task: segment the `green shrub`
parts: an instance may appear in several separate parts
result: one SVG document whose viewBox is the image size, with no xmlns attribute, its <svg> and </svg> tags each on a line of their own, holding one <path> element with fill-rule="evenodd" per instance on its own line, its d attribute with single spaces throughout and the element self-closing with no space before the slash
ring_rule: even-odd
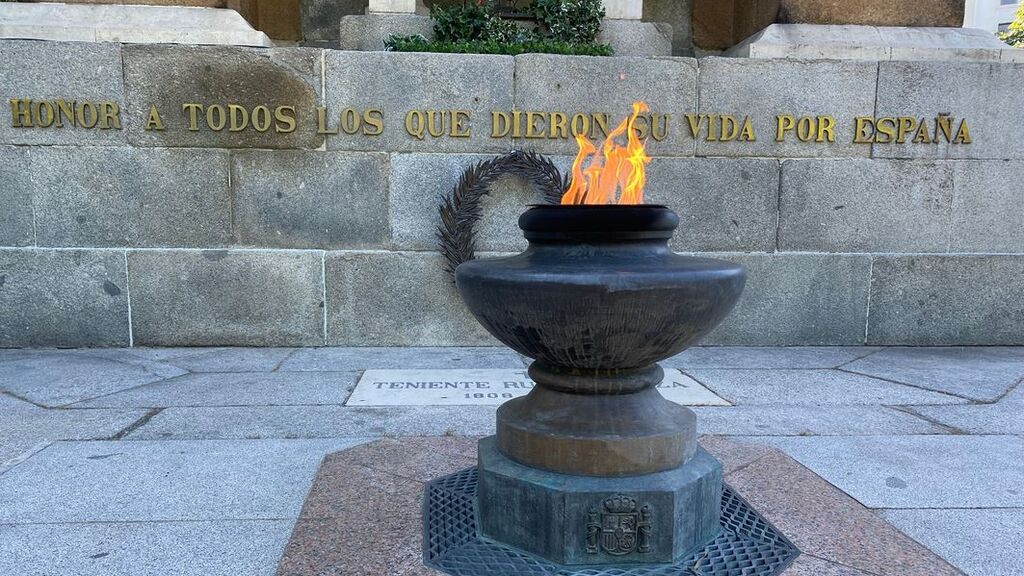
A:
<svg viewBox="0 0 1024 576">
<path fill-rule="evenodd" d="M 488 21 L 492 18 L 488 5 L 477 5 L 474 1 L 466 4 L 447 7 L 431 6 L 430 17 L 434 22 L 434 35 L 437 40 L 447 42 L 475 40 L 483 39 Z"/>
<path fill-rule="evenodd" d="M 555 40 L 572 43 L 587 43 L 594 42 L 600 30 L 602 19 L 606 15 L 601 0 L 534 0 L 529 7 L 528 11 L 547 32 L 548 37 Z"/>
<path fill-rule="evenodd" d="M 1012 46 L 1024 48 L 1024 2 L 1022 2 L 1015 14 L 1015 20 L 1010 26 L 1008 31 L 999 35 L 1000 39 Z"/>
<path fill-rule="evenodd" d="M 505 42 L 489 40 L 482 40 L 451 42 L 434 40 L 430 41 L 419 35 L 406 37 L 392 36 L 385 40 L 385 46 L 388 50 L 406 52 L 464 53 L 483 54 L 517 55 L 527 53 L 543 53 L 569 55 L 610 56 L 613 52 L 610 46 L 602 44 L 576 44 L 551 40 L 537 40 L 522 42 Z"/>
</svg>

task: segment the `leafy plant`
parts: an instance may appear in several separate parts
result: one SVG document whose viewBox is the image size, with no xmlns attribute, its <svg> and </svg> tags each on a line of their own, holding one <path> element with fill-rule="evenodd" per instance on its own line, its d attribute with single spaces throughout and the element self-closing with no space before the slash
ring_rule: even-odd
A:
<svg viewBox="0 0 1024 576">
<path fill-rule="evenodd" d="M 386 50 L 406 52 L 460 53 L 481 54 L 516 55 L 528 53 L 542 53 L 568 55 L 611 56 L 614 52 L 608 44 L 577 44 L 548 40 L 538 40 L 523 42 L 503 42 L 488 40 L 462 41 L 458 42 L 429 41 L 422 36 L 392 36 L 384 41 Z"/>
<path fill-rule="evenodd" d="M 546 29 L 550 38 L 559 41 L 573 43 L 585 43 L 594 42 L 600 30 L 601 22 L 605 15 L 605 10 L 600 0 L 534 0 L 528 10 L 541 26 Z"/>
<path fill-rule="evenodd" d="M 1015 14 L 1015 21 L 1011 23 L 1007 32 L 999 34 L 1000 39 L 1012 46 L 1024 48 L 1024 1 L 1019 6 Z"/>
<path fill-rule="evenodd" d="M 488 4 L 478 4 L 473 2 L 460 5 L 454 5 L 447 7 L 442 7 L 435 5 L 431 7 L 430 15 L 434 23 L 434 33 L 436 41 L 449 42 L 477 40 L 484 39 L 486 27 L 492 16 Z"/>
</svg>

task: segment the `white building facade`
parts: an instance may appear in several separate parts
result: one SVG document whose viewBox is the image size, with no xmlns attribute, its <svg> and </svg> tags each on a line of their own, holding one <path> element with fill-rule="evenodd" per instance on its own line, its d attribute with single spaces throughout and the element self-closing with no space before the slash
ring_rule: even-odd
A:
<svg viewBox="0 0 1024 576">
<path fill-rule="evenodd" d="M 1015 13 L 1019 4 L 1019 0 L 967 0 L 966 5 L 964 26 L 968 28 L 977 28 L 993 32 L 1004 31 L 1008 28 L 1009 24 L 1013 22 Z"/>
</svg>

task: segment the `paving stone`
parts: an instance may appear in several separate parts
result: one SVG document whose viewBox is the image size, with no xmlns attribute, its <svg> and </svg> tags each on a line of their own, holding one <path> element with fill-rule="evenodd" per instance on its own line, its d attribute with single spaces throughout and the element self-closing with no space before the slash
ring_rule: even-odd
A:
<svg viewBox="0 0 1024 576">
<path fill-rule="evenodd" d="M 437 230 L 440 220 L 438 210 L 440 198 L 449 194 L 463 172 L 475 163 L 495 158 L 491 155 L 393 154 L 390 161 L 390 184 L 389 197 L 393 246 L 400 250 L 435 251 L 437 246 Z M 490 195 L 482 202 L 482 217 L 474 227 L 477 250 L 521 252 L 528 245 L 518 226 L 518 217 L 531 204 L 541 203 L 542 197 L 525 182 L 512 176 L 504 176 L 490 186 Z M 569 158 L 553 158 L 563 171 L 572 163 Z M 424 178 L 424 174 L 430 174 L 431 178 Z"/>
<path fill-rule="evenodd" d="M 997 576 L 1024 573 L 1024 533 L 1021 529 L 1021 509 L 980 510 L 959 510 L 881 510 L 880 515 L 905 533 L 926 546 L 972 576 Z"/>
<path fill-rule="evenodd" d="M 367 468 L 379 472 L 424 482 L 477 465 L 477 439 L 453 437 L 404 437 L 400 438 L 385 438 L 327 456 L 320 472 L 321 477 L 333 460 Z M 331 497 L 331 491 L 325 490 L 322 496 L 326 500 Z M 319 516 L 306 508 L 304 516 Z M 338 474 L 337 479 L 344 482 L 344 475 Z"/>
<path fill-rule="evenodd" d="M 661 366 L 685 369 L 713 369 L 822 369 L 835 368 L 871 354 L 882 349 L 877 347 L 862 347 L 846 346 L 824 347 L 735 347 L 696 347 L 661 362 Z"/>
<path fill-rule="evenodd" d="M 44 449 L 52 443 L 48 441 L 38 441 L 28 438 L 29 439 L 11 440 L 0 440 L 0 475 L 17 465 L 26 460 L 36 453 Z"/>
<path fill-rule="evenodd" d="M 0 246 L 29 246 L 35 244 L 35 227 L 32 200 L 31 172 L 27 148 L 9 146 L 0 146 L 0 180 L 6 183 L 4 194 L 0 196 Z"/>
<path fill-rule="evenodd" d="M 126 273 L 123 253 L 110 251 L 24 249 L 0 249 L 0 309 L 5 311 L 0 317 L 0 346 L 123 346 L 130 344 Z"/>
<path fill-rule="evenodd" d="M 961 120 L 966 118 L 972 144 L 949 144 L 943 138 L 940 144 L 914 144 L 911 137 L 903 144 L 873 144 L 873 156 L 885 158 L 929 158 L 1024 159 L 1024 148 L 1017 145 L 1024 137 L 1024 95 L 1020 91 L 1006 90 L 1006 86 L 1020 85 L 1024 80 L 1024 66 L 1016 64 L 968 62 L 894 62 L 879 63 L 877 117 L 893 117 L 908 116 L 925 119 L 933 136 L 935 131 L 935 118 L 938 113 L 949 114 L 952 118 L 952 133 L 956 134 Z"/>
<path fill-rule="evenodd" d="M 1007 434 L 1024 435 L 1024 386 L 1018 383 L 1017 388 L 995 404 L 960 406 L 926 406 L 914 407 L 913 411 L 942 424 L 961 430 L 970 434 Z"/>
<path fill-rule="evenodd" d="M 962 347 L 920 348 L 896 347 L 887 349 L 844 366 L 845 370 L 983 401 L 993 401 L 1001 396 L 1024 376 L 1024 349 L 1004 347 Z"/>
<path fill-rule="evenodd" d="M 958 571 L 920 545 L 898 531 L 850 497 L 784 455 L 772 452 L 746 467 L 728 475 L 725 481 L 771 522 L 804 553 L 800 557 L 811 556 L 879 576 L 961 576 Z M 848 466 L 857 464 L 832 454 L 832 459 Z"/>
<path fill-rule="evenodd" d="M 647 172 L 648 184 L 645 188 L 645 203 L 666 205 L 678 214 L 681 222 L 670 244 L 677 251 L 712 251 L 767 252 L 774 251 L 776 242 L 775 230 L 778 213 L 779 166 L 776 160 L 712 158 L 659 158 L 652 161 Z"/>
<path fill-rule="evenodd" d="M 758 436 L 836 436 L 870 434 L 934 434 L 949 433 L 948 429 L 930 423 L 925 420 L 890 408 L 879 406 L 803 406 L 771 405 L 767 406 L 745 405 L 726 408 L 712 407 L 693 407 L 698 417 L 698 430 L 703 434 Z"/>
<path fill-rule="evenodd" d="M 151 150 L 120 147 L 71 148 L 37 147 L 29 152 L 33 168 L 33 190 L 38 244 L 46 246 L 174 247 L 228 245 L 231 241 L 231 200 L 228 187 L 228 153 L 222 150 L 174 149 Z"/>
<path fill-rule="evenodd" d="M 317 151 L 242 151 L 232 155 L 233 221 L 236 242 L 241 245 L 263 247 L 340 249 L 345 248 L 386 248 L 389 242 L 387 156 L 382 154 L 360 154 Z"/>
<path fill-rule="evenodd" d="M 361 115 L 370 110 L 382 111 L 383 130 L 379 135 L 364 135 L 365 124 L 354 134 L 341 133 L 327 137 L 327 148 L 332 150 L 415 151 L 438 153 L 506 151 L 511 140 L 505 138 L 491 138 L 491 111 L 512 110 L 513 59 L 509 56 L 411 53 L 326 51 L 325 87 L 329 103 L 328 117 L 330 130 L 337 129 L 342 111 L 350 107 Z M 466 137 L 451 137 L 453 124 L 448 121 L 441 127 L 439 115 L 433 115 L 436 137 L 426 134 L 422 140 L 410 134 L 406 127 L 407 113 L 416 110 L 424 128 L 428 125 L 427 110 L 450 111 L 444 116 L 450 121 L 452 109 L 466 111 L 469 117 L 460 116 L 462 127 L 471 134 Z"/>
<path fill-rule="evenodd" d="M 952 166 L 948 163 L 860 160 L 797 160 L 783 162 L 778 236 L 779 250 L 817 252 L 946 252 L 949 246 L 954 188 Z"/>
<path fill-rule="evenodd" d="M 1018 297 L 1024 290 L 1024 256 L 992 255 L 988 256 L 885 256 L 875 257 L 872 269 L 871 294 L 867 339 L 869 344 L 918 345 L 1024 345 L 1024 302 Z"/>
<path fill-rule="evenodd" d="M 359 444 L 359 439 L 333 439 L 317 441 L 270 440 L 182 442 L 71 442 L 55 444 L 0 476 L 0 523 L 34 523 L 211 520 L 227 519 L 242 520 L 294 518 L 298 516 L 306 492 L 320 461 L 325 454 Z"/>
<path fill-rule="evenodd" d="M 886 0 L 780 0 L 780 21 L 822 24 L 859 24 L 881 26 L 912 26 L 959 27 L 963 24 L 965 7 L 959 0 L 913 0 L 896 5 Z"/>
<path fill-rule="evenodd" d="M 762 345 L 779 346 L 802 345 L 848 345 L 863 344 L 870 264 L 870 257 L 854 255 L 787 254 L 708 254 L 745 265 L 748 273 L 746 288 L 740 301 L 727 319 L 701 342 L 707 345 Z"/>
<path fill-rule="evenodd" d="M 75 407 L 147 407 L 190 406 L 262 406 L 293 405 L 342 405 L 356 381 L 356 373 L 323 372 L 319 373 L 294 373 L 224 373 L 190 374 L 125 391 L 75 405 Z"/>
<path fill-rule="evenodd" d="M 696 150 L 697 156 L 762 156 L 786 158 L 811 157 L 866 157 L 870 155 L 870 146 L 854 144 L 851 132 L 856 116 L 871 116 L 874 112 L 877 65 L 872 62 L 795 60 L 776 59 L 768 60 L 708 57 L 700 60 L 700 114 L 732 114 L 741 125 L 745 116 L 750 115 L 757 142 L 737 141 L 707 141 L 707 119 L 703 123 Z M 832 116 L 834 123 L 834 142 L 816 142 L 817 128 L 812 141 L 800 142 L 795 128 L 787 134 L 783 142 L 777 142 L 777 116 L 789 114 L 798 121 L 802 117 Z M 689 124 L 684 121 L 683 126 L 689 136 Z"/>
<path fill-rule="evenodd" d="M 49 410 L 0 394 L 0 446 L 17 445 L 23 447 L 27 444 L 35 445 L 60 440 L 93 440 L 111 438 L 147 414 L 145 410 Z M 0 454 L 0 460 L 6 460 L 12 457 L 5 458 Z"/>
<path fill-rule="evenodd" d="M 403 347 L 391 348 L 369 347 L 345 348 L 325 347 L 300 349 L 281 364 L 280 371 L 352 371 L 372 369 L 432 369 L 445 368 L 458 369 L 481 368 L 526 368 L 521 357 L 509 349 L 502 347 Z"/>
<path fill-rule="evenodd" d="M 369 253 L 328 253 L 326 257 L 327 341 L 328 345 L 357 346 L 415 346 L 434 345 L 449 346 L 497 343 L 472 317 L 460 300 L 440 254 L 384 252 Z M 384 310 L 393 312 L 382 316 Z"/>
<path fill-rule="evenodd" d="M 720 436 L 712 436 L 704 435 L 699 438 L 699 444 L 723 464 L 723 475 L 728 475 L 749 465 L 770 453 L 776 452 L 774 448 L 754 439 Z"/>
<path fill-rule="evenodd" d="M 291 47 L 282 49 L 212 46 L 180 46 L 149 44 L 123 47 L 128 136 L 129 141 L 136 146 L 172 146 L 238 148 L 319 148 L 324 137 L 317 134 L 315 107 L 322 104 L 321 77 L 321 50 Z M 145 130 L 154 104 L 161 116 L 165 130 Z M 233 131 L 228 104 L 243 107 L 250 120 L 243 129 L 242 109 L 233 109 L 238 118 Z M 270 114 L 258 118 L 257 106 L 265 106 Z M 196 113 L 195 131 L 191 129 L 190 109 Z M 203 110 L 185 108 L 188 103 L 202 104 Z M 269 124 L 265 130 L 259 132 L 260 122 Z M 281 120 L 278 116 L 290 116 L 293 121 Z M 278 107 L 293 107 L 292 112 Z"/>
<path fill-rule="evenodd" d="M 515 57 L 515 109 L 523 111 L 564 112 L 571 121 L 575 114 L 603 113 L 607 115 L 609 131 L 630 114 L 633 101 L 646 101 L 653 114 L 667 115 L 668 130 L 662 142 L 651 136 L 646 145 L 647 152 L 652 156 L 693 156 L 694 144 L 685 128 L 684 114 L 696 112 L 696 89 L 697 65 L 695 60 L 686 58 L 642 58 L 624 57 L 586 58 L 541 54 L 523 54 Z M 513 139 L 512 146 L 534 148 L 542 153 L 576 155 L 579 147 L 573 138 L 553 139 L 540 137 Z M 660 130 L 665 120 L 659 118 L 655 124 Z M 598 138 L 599 132 L 590 135 L 592 140 Z M 526 118 L 524 114 L 524 135 Z"/>
<path fill-rule="evenodd" d="M 321 255 L 313 252 L 228 250 L 177 251 L 136 251 L 128 253 L 134 341 L 142 345 L 188 345 L 286 346 L 319 345 L 323 343 L 323 316 Z"/>
<path fill-rule="evenodd" d="M 65 99 L 73 99 L 77 102 L 88 102 L 95 106 L 100 102 L 115 102 L 120 107 L 124 101 L 120 44 L 113 43 L 81 43 L 43 42 L 27 40 L 0 40 L 0 85 L 18 91 L 7 94 L 7 98 L 31 99 L 35 101 Z M 108 128 L 86 128 L 64 120 L 61 127 L 33 128 L 13 127 L 12 118 L 8 115 L 10 108 L 5 104 L 5 113 L 0 125 L 0 143 L 25 145 L 34 144 L 59 145 L 116 145 L 125 143 L 125 130 L 114 128 L 112 123 Z M 123 127 L 127 121 L 123 109 L 119 115 Z"/>
<path fill-rule="evenodd" d="M 183 354 L 166 356 L 160 361 L 180 367 L 192 372 L 271 372 L 280 366 L 283 361 L 298 349 L 292 348 L 206 348 Z M 163 349 L 162 351 L 171 352 L 178 349 Z"/>
<path fill-rule="evenodd" d="M 835 563 L 827 561 L 803 554 L 798 556 L 791 566 L 781 574 L 784 576 L 869 576 L 869 573 Z"/>
<path fill-rule="evenodd" d="M 152 576 L 271 576 L 287 541 L 293 520 L 220 520 L 196 522 L 136 522 L 0 525 L 0 537 L 5 553 L 0 555 L 0 572 L 22 576 L 51 576 L 57 574 L 73 574 L 77 576 L 111 576 L 115 575 Z"/>
<path fill-rule="evenodd" d="M 830 405 L 869 405 L 950 404 L 965 403 L 964 399 L 859 375 L 835 370 L 739 370 L 691 369 L 686 372 L 699 382 L 734 404 L 815 406 Z"/>
<path fill-rule="evenodd" d="M 136 358 L 111 359 L 91 351 L 61 350 L 38 350 L 25 357 L 0 363 L 0 387 L 37 404 L 48 406 L 60 406 L 181 375 L 187 371 L 176 367 Z"/>
<path fill-rule="evenodd" d="M 1024 438 L 1013 436 L 886 436 L 882 442 L 879 436 L 776 438 L 769 441 L 828 481 L 870 508 L 977 508 L 1024 507 L 1024 462 L 1020 458 L 1024 445 Z"/>
<path fill-rule="evenodd" d="M 336 438 L 340 437 L 452 435 L 467 436 L 482 436 L 495 434 L 495 406 L 455 407 L 406 407 L 366 408 L 327 406 L 254 406 L 249 407 L 173 407 L 163 410 L 146 424 L 127 436 L 132 439 L 183 439 L 308 438 Z"/>
<path fill-rule="evenodd" d="M 979 252 L 1024 253 L 1024 214 L 1017 208 L 1024 203 L 1024 187 L 1007 185 L 1024 173 L 1024 162 L 1014 161 L 984 161 L 980 162 L 959 162 L 954 164 L 953 175 L 954 188 L 953 211 L 950 252 Z"/>
</svg>

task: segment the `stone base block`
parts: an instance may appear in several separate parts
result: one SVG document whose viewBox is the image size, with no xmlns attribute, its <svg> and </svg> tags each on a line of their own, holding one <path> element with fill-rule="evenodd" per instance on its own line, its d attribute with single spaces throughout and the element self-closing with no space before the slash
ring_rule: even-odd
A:
<svg viewBox="0 0 1024 576">
<path fill-rule="evenodd" d="M 253 29 L 245 19 L 233 9 L 180 6 L 108 5 L 0 2 L 0 38 L 12 38 L 63 41 L 262 46 L 272 46 L 271 40 L 263 32 Z"/>
<path fill-rule="evenodd" d="M 601 30 L 597 38 L 597 42 L 611 45 L 617 56 L 671 56 L 673 49 L 673 30 L 671 25 L 664 23 L 644 22 L 637 20 L 624 20 L 604 19 Z"/>
<path fill-rule="evenodd" d="M 689 461 L 676 469 L 656 474 L 623 478 L 582 477 L 547 472 L 518 464 L 499 453 L 493 436 L 481 440 L 478 446 L 479 462 L 478 509 L 481 535 L 563 565 L 600 565 L 654 563 L 671 563 L 708 543 L 719 534 L 722 490 L 722 465 L 701 448 Z"/>
<path fill-rule="evenodd" d="M 393 35 L 400 36 L 421 35 L 429 39 L 433 37 L 433 23 L 429 16 L 414 14 L 394 14 L 371 13 L 363 15 L 351 15 L 342 17 L 340 24 L 340 49 L 345 50 L 370 51 L 384 50 L 384 40 Z"/>
<path fill-rule="evenodd" d="M 982 30 L 957 28 L 882 27 L 853 25 L 773 24 L 726 52 L 725 56 L 758 58 L 866 60 L 922 60 L 999 61 L 1006 46 L 993 35 Z"/>
<path fill-rule="evenodd" d="M 964 20 L 965 4 L 962 0 L 905 0 L 897 3 L 892 0 L 780 0 L 779 5 L 779 21 L 793 23 L 836 24 L 859 24 L 885 26 L 932 26 L 955 27 L 961 26 Z"/>
</svg>

